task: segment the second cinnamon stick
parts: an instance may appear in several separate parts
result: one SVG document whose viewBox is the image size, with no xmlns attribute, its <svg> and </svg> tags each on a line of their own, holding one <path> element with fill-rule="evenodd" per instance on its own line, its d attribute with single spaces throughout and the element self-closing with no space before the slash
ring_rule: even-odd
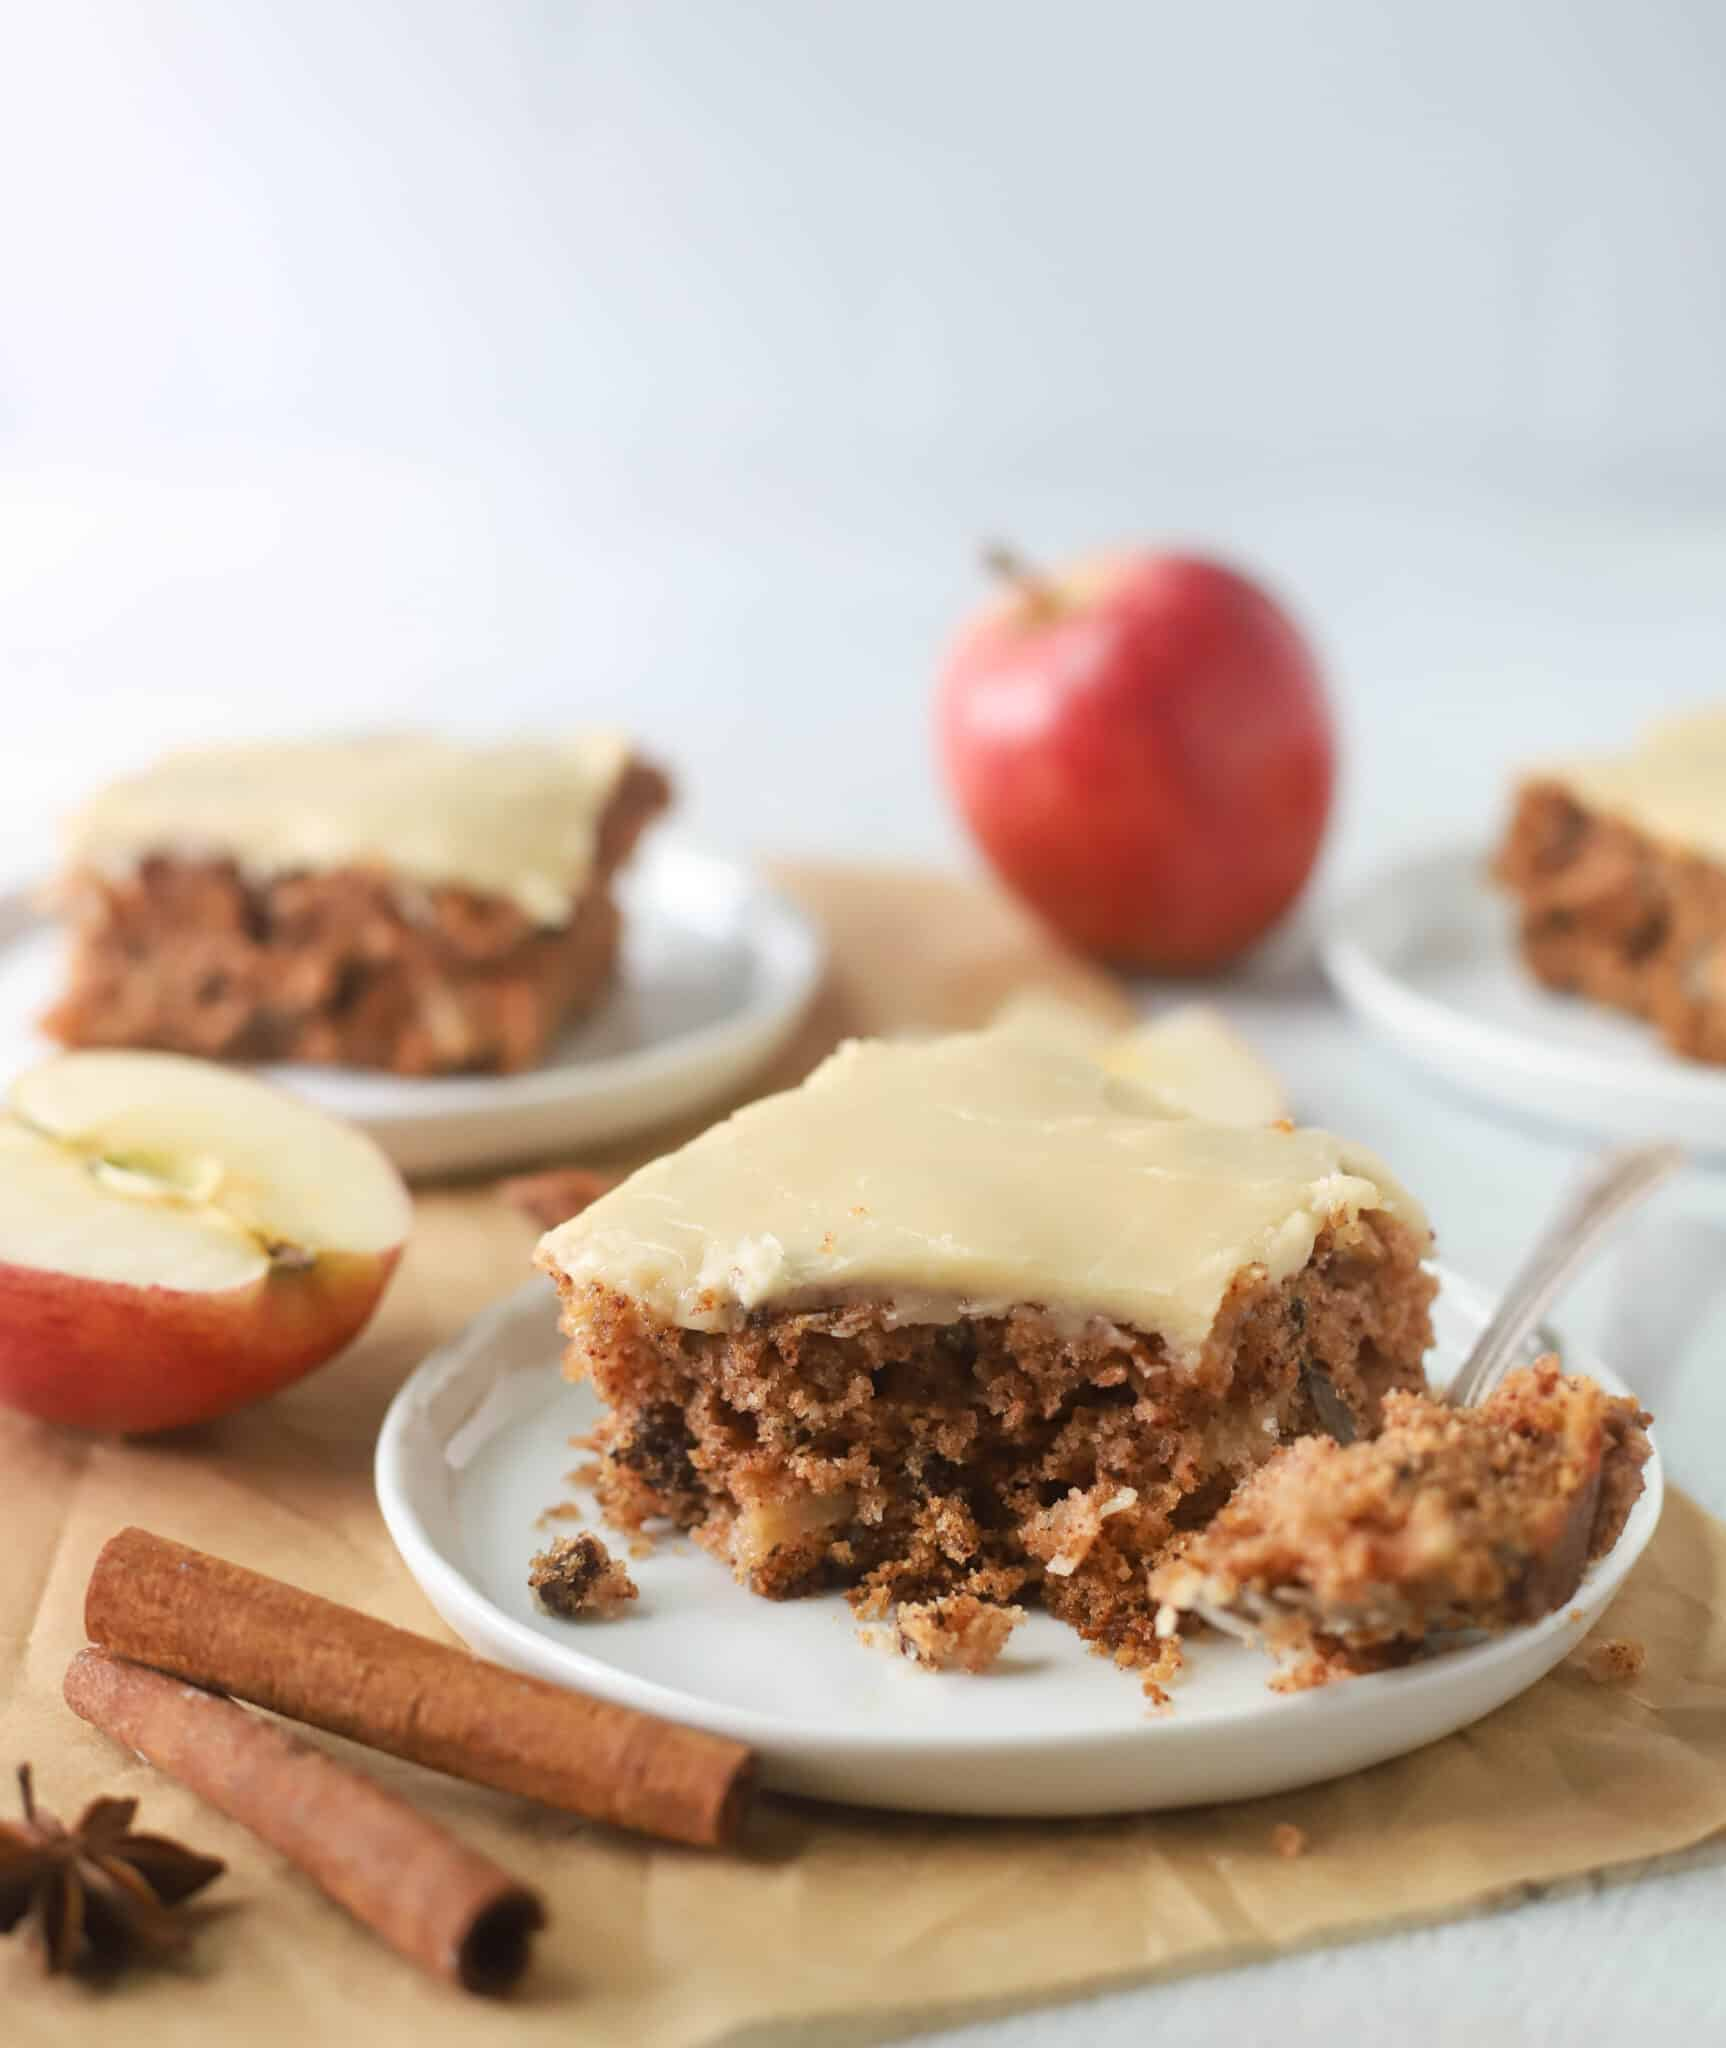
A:
<svg viewBox="0 0 1726 2048">
<path fill-rule="evenodd" d="M 76 1713 L 180 1782 L 281 1852 L 348 1911 L 429 1972 L 481 1993 L 508 1990 L 526 1967 L 530 1937 L 545 1920 L 539 1899 L 499 1867 L 392 1794 L 281 1728 L 219 1696 L 96 1649 L 76 1656 L 64 1680 L 64 1697 Z"/>
<path fill-rule="evenodd" d="M 424 1765 L 608 1823 L 702 1846 L 721 1844 L 735 1834 L 752 1777 L 752 1756 L 743 1745 L 519 1674 L 256 1572 L 147 1531 L 131 1527 L 109 1540 L 97 1558 L 86 1595 L 86 1629 L 92 1641 L 118 1655 L 205 1684 L 289 1717 Z"/>
</svg>

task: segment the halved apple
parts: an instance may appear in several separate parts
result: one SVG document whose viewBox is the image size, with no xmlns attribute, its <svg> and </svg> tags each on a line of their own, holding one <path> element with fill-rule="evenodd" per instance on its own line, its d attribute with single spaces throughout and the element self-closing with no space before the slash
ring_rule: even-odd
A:
<svg viewBox="0 0 1726 2048">
<path fill-rule="evenodd" d="M 18 1078 L 0 1115 L 0 1402 L 48 1421 L 138 1433 L 210 1419 L 280 1389 L 331 1357 L 364 1328 L 409 1234 L 412 1206 L 398 1171 L 366 1136 L 264 1082 L 193 1059 L 165 1053 L 84 1051 L 57 1057 Z"/>
</svg>

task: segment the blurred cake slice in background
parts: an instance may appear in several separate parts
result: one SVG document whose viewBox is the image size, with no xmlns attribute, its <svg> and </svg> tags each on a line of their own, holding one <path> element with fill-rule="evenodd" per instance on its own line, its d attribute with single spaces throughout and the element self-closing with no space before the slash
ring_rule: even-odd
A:
<svg viewBox="0 0 1726 2048">
<path fill-rule="evenodd" d="M 1510 825 L 1495 859 L 1494 874 L 1518 902 L 1520 947 L 1527 966 L 1544 985 L 1615 1007 L 1653 1023 L 1671 1049 L 1693 1058 L 1726 1063 L 1726 706 L 1661 722 L 1627 752 L 1531 769 L 1519 783 Z"/>
<path fill-rule="evenodd" d="M 481 744 L 412 733 L 231 745 L 180 752 L 98 793 L 70 820 L 58 899 L 72 931 L 67 987 L 44 1026 L 66 1045 L 164 1048 L 208 1057 L 372 1067 L 406 1075 L 518 1070 L 540 1061 L 560 1028 L 600 999 L 612 977 L 621 923 L 610 885 L 646 826 L 670 801 L 670 784 L 616 732 L 594 731 L 546 741 Z"/>
</svg>

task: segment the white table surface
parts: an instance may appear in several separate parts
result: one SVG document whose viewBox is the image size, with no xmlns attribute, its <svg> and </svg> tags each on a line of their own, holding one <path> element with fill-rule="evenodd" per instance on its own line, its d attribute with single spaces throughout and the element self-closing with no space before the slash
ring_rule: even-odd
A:
<svg viewBox="0 0 1726 2048">
<path fill-rule="evenodd" d="M 1503 1279 L 1586 1148 L 1444 1095 L 1350 1025 L 1316 973 L 1309 939 L 1327 904 L 1399 849 L 1490 831 L 1511 763 L 1534 752 L 1619 737 L 1646 709 L 1720 692 L 1726 516 L 1634 477 L 1548 481 L 1538 492 L 1494 478 L 1171 467 L 1166 451 L 1143 474 L 921 477 L 874 474 L 856 449 L 661 489 L 650 467 L 595 484 L 477 455 L 465 470 L 302 446 L 95 455 L 0 477 L 0 677 L 10 742 L 0 760 L 0 870 L 39 867 L 49 820 L 92 777 L 178 737 L 341 721 L 525 725 L 593 715 L 626 719 L 681 771 L 688 828 L 715 844 L 964 866 L 972 859 L 939 794 L 925 736 L 933 650 L 976 589 L 969 561 L 979 531 L 1009 531 L 1035 550 L 1143 530 L 1148 512 L 1273 567 L 1321 630 L 1345 726 L 1349 780 L 1323 874 L 1297 925 L 1248 970 L 1211 991 L 1287 1075 L 1302 1114 L 1376 1146 L 1429 1202 L 1447 1261 L 1488 1283 Z M 1709 1857 L 1697 1867 L 1526 1904 L 1488 1917 L 1021 2015 L 942 2037 L 1021 2048 L 1067 2043 L 1377 2042 L 1681 2043 L 1726 2040 L 1726 1869 Z M 1661 1196 L 1564 1306 L 1560 1327 L 1606 1353 L 1656 1411 L 1673 1480 L 1726 1514 L 1726 1174 L 1694 1172 Z"/>
</svg>

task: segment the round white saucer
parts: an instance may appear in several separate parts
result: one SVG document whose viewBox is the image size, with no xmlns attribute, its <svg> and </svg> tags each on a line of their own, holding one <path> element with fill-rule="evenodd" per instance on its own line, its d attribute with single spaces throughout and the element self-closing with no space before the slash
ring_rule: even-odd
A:
<svg viewBox="0 0 1726 2048">
<path fill-rule="evenodd" d="M 1653 1028 L 1592 1002 L 1560 996 L 1542 987 L 1522 965 L 1515 944 L 1513 907 L 1488 881 L 1486 854 L 1472 849 L 1449 849 L 1412 858 L 1383 872 L 1333 917 L 1322 948 L 1327 973 L 1345 1002 L 1410 1056 L 1459 1088 L 1517 1111 L 1616 1137 L 1677 1139 L 1693 1149 L 1726 1150 L 1726 1069 L 1684 1059 L 1665 1048 Z"/>
<path fill-rule="evenodd" d="M 838 1594 L 775 1604 L 740 1589 L 723 1566 L 684 1538 L 659 1538 L 651 1555 L 628 1563 L 642 1593 L 616 1620 L 571 1623 L 539 1610 L 525 1583 L 531 1554 L 577 1523 L 537 1520 L 556 1501 L 588 1498 L 565 1477 L 584 1455 L 568 1442 L 598 1418 L 593 1392 L 560 1379 L 553 1290 L 539 1282 L 502 1301 L 416 1370 L 393 1401 L 377 1445 L 376 1480 L 382 1513 L 404 1561 L 443 1618 L 473 1649 L 512 1667 L 755 1745 L 769 1787 L 835 1801 L 921 1811 L 1004 1815 L 1081 1815 L 1182 1806 L 1288 1790 L 1396 1757 L 1476 1720 L 1526 1689 L 1571 1649 L 1602 1612 L 1654 1531 L 1663 1492 L 1658 1456 L 1647 1466 L 1647 1488 L 1615 1550 L 1591 1570 L 1572 1605 L 1527 1629 L 1454 1649 L 1408 1668 L 1289 1697 L 1267 1691 L 1271 1661 L 1253 1649 L 1213 1635 L 1194 1644 L 1168 1711 L 1150 1710 L 1137 1683 L 1048 1617 L 1035 1613 L 1016 1631 L 996 1668 L 983 1676 L 930 1673 L 859 1643 L 855 1619 Z M 1436 1376 L 1448 1375 L 1486 1319 L 1486 1298 L 1446 1276 L 1437 1309 Z M 1580 1357 L 1569 1362 L 1620 1392 L 1614 1376 Z"/>
<path fill-rule="evenodd" d="M 786 1043 L 816 990 L 824 963 L 823 941 L 801 910 L 739 863 L 663 839 L 648 846 L 619 884 L 626 932 L 619 975 L 602 1008 L 561 1037 L 545 1064 L 524 1074 L 407 1079 L 385 1074 L 301 1066 L 265 1069 L 268 1077 L 366 1129 L 410 1175 L 476 1169 L 603 1143 L 692 1113 L 736 1089 Z M 60 935 L 40 917 L 28 890 L 0 896 L 0 1076 L 8 1075 L 56 1050 L 34 1026 L 60 985 Z"/>
</svg>

